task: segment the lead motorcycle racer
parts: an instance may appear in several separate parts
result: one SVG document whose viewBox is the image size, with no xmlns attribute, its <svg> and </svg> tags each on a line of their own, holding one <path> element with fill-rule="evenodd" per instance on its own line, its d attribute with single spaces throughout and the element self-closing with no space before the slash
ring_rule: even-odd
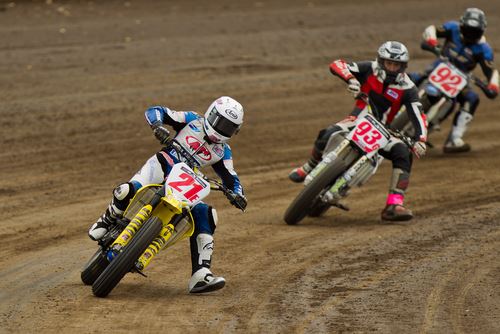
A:
<svg viewBox="0 0 500 334">
<path fill-rule="evenodd" d="M 348 91 L 357 97 L 360 92 L 367 94 L 375 117 L 384 124 L 390 124 L 392 120 L 401 107 L 405 106 L 410 119 L 415 128 L 415 143 L 412 149 L 417 157 L 423 156 L 426 151 L 426 137 L 427 133 L 426 122 L 422 115 L 417 88 L 405 72 L 409 59 L 409 54 L 407 49 L 401 42 L 389 41 L 384 43 L 379 47 L 376 61 L 351 62 L 347 63 L 343 60 L 335 60 L 330 65 L 330 72 L 346 82 Z M 390 144 L 380 152 L 383 157 L 392 161 L 393 170 L 386 205 L 381 214 L 382 220 L 391 221 L 401 221 L 413 219 L 413 213 L 404 206 L 404 196 L 408 187 L 412 163 L 412 156 L 406 145 L 400 140 L 392 137 Z M 354 109 L 348 117 L 334 125 L 320 131 L 313 147 L 310 159 L 303 165 L 295 169 L 288 175 L 293 182 L 303 182 L 306 177 L 321 160 L 323 152 L 331 135 L 339 131 L 349 131 L 354 127 L 357 116 L 366 106 L 366 102 L 357 99 Z"/>
<path fill-rule="evenodd" d="M 222 96 L 214 101 L 208 108 L 203 117 L 192 111 L 175 111 L 163 106 L 157 106 L 147 109 L 145 113 L 146 120 L 151 127 L 156 138 L 163 144 L 167 143 L 170 139 L 170 133 L 166 126 L 171 126 L 176 132 L 173 139 L 182 147 L 182 151 L 171 150 L 165 147 L 150 158 L 140 170 L 127 182 L 121 184 L 114 189 L 112 199 L 104 214 L 92 225 L 88 233 L 90 238 L 96 241 L 100 240 L 122 215 L 135 194 L 141 187 L 151 184 L 162 184 L 170 172 L 174 164 L 181 162 L 187 163 L 191 168 L 211 166 L 221 179 L 225 187 L 231 190 L 236 194 L 235 198 L 229 198 L 232 204 L 241 209 L 245 209 L 247 203 L 241 183 L 233 167 L 232 151 L 228 143 L 229 139 L 239 131 L 243 123 L 244 110 L 241 104 L 229 96 Z M 195 229 L 190 241 L 192 268 L 192 275 L 188 285 L 189 293 L 197 293 L 213 291 L 223 288 L 225 284 L 225 278 L 214 276 L 210 270 L 214 243 L 213 235 L 215 231 L 218 218 L 215 209 L 202 202 L 194 207 L 191 212 L 194 219 Z"/>
</svg>

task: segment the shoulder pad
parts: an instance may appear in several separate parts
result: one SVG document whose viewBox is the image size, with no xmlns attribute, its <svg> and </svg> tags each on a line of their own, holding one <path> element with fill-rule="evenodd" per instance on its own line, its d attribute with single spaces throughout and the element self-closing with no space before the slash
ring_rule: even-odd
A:
<svg viewBox="0 0 500 334">
<path fill-rule="evenodd" d="M 443 24 L 443 28 L 446 30 L 459 30 L 459 23 L 456 21 L 449 21 Z"/>
</svg>

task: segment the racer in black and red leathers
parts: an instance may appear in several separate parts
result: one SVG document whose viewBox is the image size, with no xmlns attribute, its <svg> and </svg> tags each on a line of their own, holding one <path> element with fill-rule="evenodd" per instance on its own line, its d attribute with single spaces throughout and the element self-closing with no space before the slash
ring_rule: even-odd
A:
<svg viewBox="0 0 500 334">
<path fill-rule="evenodd" d="M 494 57 L 493 50 L 486 40 L 484 33 L 487 25 L 486 16 L 482 10 L 475 8 L 467 8 L 459 21 L 449 21 L 438 27 L 431 25 L 424 30 L 422 48 L 433 50 L 436 54 L 446 58 L 463 72 L 470 73 L 479 64 L 487 79 L 487 83 L 477 82 L 479 86 L 486 96 L 491 99 L 496 98 L 499 92 L 499 74 L 493 63 Z M 479 95 L 472 89 L 472 85 L 468 85 L 455 99 L 461 107 L 455 115 L 452 128 L 443 149 L 444 153 L 453 153 L 470 151 L 470 145 L 464 142 L 462 138 L 474 116 L 479 103 Z M 426 79 L 433 69 L 444 60 L 438 59 L 423 73 L 410 73 L 412 80 L 418 85 Z M 426 85 L 426 91 L 431 103 L 437 102 L 441 97 L 439 91 L 431 85 Z M 438 46 L 438 38 L 444 39 L 442 46 Z"/>
<path fill-rule="evenodd" d="M 386 124 L 390 124 L 397 112 L 404 106 L 408 115 L 416 130 L 413 150 L 418 157 L 425 154 L 427 129 L 425 120 L 421 110 L 417 88 L 405 72 L 409 58 L 408 50 L 402 43 L 392 41 L 384 43 L 379 49 L 377 60 L 347 63 L 343 60 L 335 60 L 330 65 L 330 71 L 348 84 L 348 89 L 355 97 L 361 92 L 368 95 L 372 111 L 377 119 Z M 412 162 L 411 152 L 403 142 L 395 138 L 391 138 L 390 144 L 380 152 L 382 156 L 392 161 L 393 171 L 386 206 L 382 212 L 382 220 L 408 220 L 413 217 L 412 212 L 403 206 L 404 195 L 408 186 Z M 366 107 L 366 102 L 358 99 L 352 112 L 345 120 L 320 131 L 313 148 L 310 160 L 302 166 L 293 170 L 288 177 L 295 182 L 302 182 L 308 174 L 317 164 L 321 159 L 323 151 L 331 135 L 339 131 L 348 131 L 355 125 L 355 121 L 360 112 Z"/>
</svg>

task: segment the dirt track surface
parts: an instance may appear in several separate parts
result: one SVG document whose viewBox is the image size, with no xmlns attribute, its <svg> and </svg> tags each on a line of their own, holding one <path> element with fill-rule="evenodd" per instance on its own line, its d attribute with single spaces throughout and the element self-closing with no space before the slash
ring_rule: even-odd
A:
<svg viewBox="0 0 500 334">
<path fill-rule="evenodd" d="M 500 141 L 500 100 L 489 101 L 484 97 L 467 137 L 474 151 L 460 156 L 444 156 L 440 149 L 450 124 L 432 138 L 436 146 L 425 159 L 415 162 L 407 202 L 417 217 L 408 225 L 383 225 L 379 222 L 391 171 L 387 162 L 365 187 L 353 191 L 348 200 L 351 212 L 330 211 L 324 218 L 304 220 L 299 226 L 286 226 L 282 214 L 301 187 L 287 181 L 288 170 L 305 159 L 318 130 L 348 114 L 353 102 L 340 81 L 329 74 L 328 63 L 338 57 L 354 60 L 374 59 L 376 47 L 387 39 L 404 41 L 412 54 L 411 70 L 423 69 L 433 58 L 418 49 L 421 32 L 427 25 L 457 18 L 469 3 L 461 0 L 447 6 L 435 1 L 295 1 L 254 1 L 167 1 L 43 2 L 0 2 L 0 213 L 0 333 L 26 333 L 181 332 L 429 333 L 500 333 Z M 250 203 L 245 214 L 231 208 L 219 194 L 213 194 L 210 201 L 218 208 L 220 221 L 215 237 L 214 272 L 227 278 L 226 288 L 210 295 L 192 296 L 187 293 L 190 264 L 187 241 L 160 255 L 148 270 L 148 278 L 128 275 L 107 299 L 96 299 L 79 278 L 81 267 L 96 249 L 85 233 L 107 204 L 114 186 L 127 179 L 159 148 L 144 120 L 143 112 L 149 105 L 162 104 L 174 109 L 203 111 L 219 95 L 230 95 L 241 101 L 247 110 L 245 126 L 232 142 L 236 165 Z M 476 1 L 487 14 L 489 43 L 500 53 L 500 3 L 493 1 Z"/>
</svg>

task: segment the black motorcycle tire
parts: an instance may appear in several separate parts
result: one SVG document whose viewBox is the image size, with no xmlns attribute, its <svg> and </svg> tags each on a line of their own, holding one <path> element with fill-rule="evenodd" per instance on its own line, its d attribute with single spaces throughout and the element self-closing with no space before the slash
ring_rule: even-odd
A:
<svg viewBox="0 0 500 334">
<path fill-rule="evenodd" d="M 290 205 L 286 211 L 284 217 L 285 222 L 289 225 L 295 225 L 308 215 L 316 198 L 326 187 L 330 185 L 346 170 L 348 166 L 345 161 L 340 159 L 334 161 L 329 165 L 305 187 L 294 200 Z"/>
<path fill-rule="evenodd" d="M 86 285 L 92 285 L 96 280 L 102 273 L 106 268 L 108 266 L 109 262 L 103 253 L 101 249 L 98 249 L 95 253 L 86 264 L 83 269 L 81 273 L 81 278 L 82 282 Z"/>
<path fill-rule="evenodd" d="M 137 260 L 143 253 L 160 232 L 163 226 L 161 220 L 157 217 L 150 217 L 144 224 L 127 246 L 125 246 L 122 252 L 118 254 L 93 284 L 92 287 L 93 294 L 98 297 L 106 297 L 114 288 L 126 274 L 132 270 Z"/>
<path fill-rule="evenodd" d="M 330 204 L 326 203 L 325 203 L 318 198 L 316 198 L 309 211 L 308 214 L 309 217 L 319 217 L 323 215 L 331 206 Z"/>
</svg>

